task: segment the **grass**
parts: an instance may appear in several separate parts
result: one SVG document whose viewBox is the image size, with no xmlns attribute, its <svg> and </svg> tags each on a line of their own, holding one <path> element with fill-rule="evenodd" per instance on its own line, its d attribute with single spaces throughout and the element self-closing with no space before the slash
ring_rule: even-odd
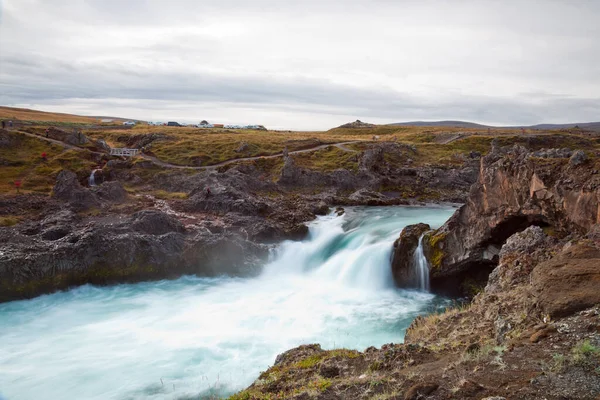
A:
<svg viewBox="0 0 600 400">
<path fill-rule="evenodd" d="M 159 199 L 168 200 L 175 199 L 179 199 L 183 200 L 188 198 L 188 194 L 184 192 L 170 192 L 163 190 L 157 190 L 153 192 L 152 193 L 153 196 Z"/>
<path fill-rule="evenodd" d="M 297 165 L 301 167 L 327 172 L 342 168 L 352 171 L 358 171 L 358 158 L 357 153 L 348 152 L 340 149 L 334 146 L 330 146 L 326 148 L 308 153 L 299 154 L 294 156 L 294 159 Z"/>
<path fill-rule="evenodd" d="M 20 220 L 18 217 L 12 216 L 4 216 L 0 217 L 0 227 L 8 227 L 16 225 Z"/>
<path fill-rule="evenodd" d="M 22 121 L 51 122 L 60 122 L 83 123 L 99 123 L 99 119 L 97 118 L 60 113 L 54 113 L 20 108 L 16 108 L 0 106 L 0 119 L 7 119 L 15 121 L 24 120 Z"/>
<path fill-rule="evenodd" d="M 572 354 L 571 358 L 573 365 L 584 366 L 588 366 L 593 364 L 595 358 L 597 362 L 600 354 L 600 347 L 596 346 L 591 343 L 589 339 L 587 339 L 580 342 L 572 348 L 571 353 Z"/>
<path fill-rule="evenodd" d="M 68 169 L 74 171 L 82 178 L 92 170 L 96 163 L 91 160 L 91 154 L 79 152 L 72 150 L 65 151 L 61 146 L 51 144 L 43 140 L 29 137 L 13 132 L 1 134 L 9 141 L 9 145 L 0 147 L 0 158 L 5 164 L 0 170 L 0 191 L 7 193 L 16 193 L 14 181 L 21 180 L 20 192 L 25 193 L 35 192 L 49 194 L 55 182 L 56 175 L 63 169 Z M 47 153 L 47 161 L 42 160 L 41 153 Z"/>
</svg>

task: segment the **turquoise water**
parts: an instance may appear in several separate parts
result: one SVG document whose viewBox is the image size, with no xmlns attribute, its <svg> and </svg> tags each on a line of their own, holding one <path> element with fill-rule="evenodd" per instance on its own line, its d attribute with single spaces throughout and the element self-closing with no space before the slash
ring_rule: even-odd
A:
<svg viewBox="0 0 600 400">
<path fill-rule="evenodd" d="M 86 286 L 29 300 L 0 304 L 0 398 L 11 400 L 68 399 L 186 399 L 228 394 L 245 387 L 274 362 L 277 354 L 300 344 L 319 343 L 325 348 L 344 347 L 362 350 L 369 346 L 402 341 L 405 330 L 416 315 L 428 312 L 445 304 L 444 300 L 422 291 L 399 290 L 393 287 L 390 266 L 392 244 L 404 226 L 418 222 L 439 226 L 454 212 L 452 208 L 432 207 L 424 208 L 395 207 L 391 208 L 350 208 L 343 217 L 325 216 L 310 224 L 310 237 L 301 242 L 283 242 L 272 255 L 272 260 L 257 278 L 210 278 L 184 277 L 176 280 L 101 287 Z"/>
</svg>

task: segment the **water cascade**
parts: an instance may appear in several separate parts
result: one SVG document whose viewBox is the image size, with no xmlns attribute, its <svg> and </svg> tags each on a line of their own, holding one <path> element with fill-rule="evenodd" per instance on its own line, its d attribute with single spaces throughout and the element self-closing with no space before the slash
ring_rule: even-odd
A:
<svg viewBox="0 0 600 400">
<path fill-rule="evenodd" d="M 97 171 L 101 171 L 101 169 L 94 169 L 91 173 L 88 179 L 88 183 L 90 187 L 95 186 L 96 186 L 95 179 L 95 174 Z"/>
<path fill-rule="evenodd" d="M 145 399 L 220 398 L 246 387 L 274 362 L 276 355 L 300 344 L 319 343 L 325 348 L 345 347 L 359 350 L 392 342 L 402 342 L 405 330 L 416 316 L 445 306 L 447 301 L 424 291 L 396 289 L 392 284 L 390 257 L 393 242 L 405 226 L 420 221 L 439 227 L 455 209 L 435 207 L 372 207 L 368 208 L 347 208 L 345 216 L 323 216 L 309 225 L 309 236 L 305 241 L 284 242 L 278 248 L 260 276 L 252 278 L 217 277 L 213 278 L 183 277 L 179 279 L 102 287 L 86 286 L 33 299 L 0 304 L 0 398 L 29 400 L 46 399 Z"/>
<path fill-rule="evenodd" d="M 429 274 L 429 267 L 428 262 L 424 254 L 422 241 L 424 235 L 421 235 L 418 242 L 418 245 L 414 252 L 413 259 L 413 264 L 416 270 L 417 282 L 419 289 L 426 291 L 429 291 L 430 287 Z"/>
</svg>

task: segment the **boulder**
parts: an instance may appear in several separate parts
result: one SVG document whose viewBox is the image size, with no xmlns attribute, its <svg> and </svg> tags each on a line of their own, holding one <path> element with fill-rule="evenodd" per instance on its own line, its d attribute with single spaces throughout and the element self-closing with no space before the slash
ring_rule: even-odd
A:
<svg viewBox="0 0 600 400">
<path fill-rule="evenodd" d="M 394 279 L 396 283 L 399 287 L 417 287 L 417 277 L 413 259 L 415 251 L 418 245 L 419 240 L 423 234 L 432 229 L 428 224 L 420 223 L 413 225 L 409 225 L 403 229 L 399 237 L 394 243 L 394 249 L 391 266 Z"/>
<path fill-rule="evenodd" d="M 114 203 L 123 203 L 127 198 L 127 193 L 119 181 L 111 181 L 110 182 L 106 182 L 98 186 L 92 188 L 93 191 L 100 200 L 109 202 Z"/>
<path fill-rule="evenodd" d="M 101 206 L 94 194 L 89 190 L 81 186 L 75 173 L 67 170 L 62 170 L 57 177 L 52 196 L 56 199 L 64 201 L 76 211 L 80 211 Z"/>
<path fill-rule="evenodd" d="M 361 189 L 349 195 L 348 200 L 350 204 L 356 204 L 379 205 L 384 205 L 388 199 L 385 195 L 366 189 Z"/>
<path fill-rule="evenodd" d="M 531 280 L 537 303 L 542 310 L 553 318 L 565 317 L 600 303 L 600 249 L 589 245 L 579 244 L 571 247 L 555 258 L 540 264 L 533 270 Z"/>
<path fill-rule="evenodd" d="M 569 164 L 574 167 L 582 164 L 586 162 L 587 161 L 587 157 L 584 151 L 580 150 L 576 150 L 570 158 L 569 160 Z"/>
<path fill-rule="evenodd" d="M 502 247 L 499 254 L 501 258 L 511 253 L 530 253 L 544 244 L 546 237 L 543 231 L 539 226 L 533 225 L 523 231 L 516 233 L 508 238 L 506 242 Z"/>
<path fill-rule="evenodd" d="M 315 215 L 326 215 L 330 212 L 330 208 L 329 207 L 325 202 L 322 201 L 320 202 L 314 206 L 313 211 Z"/>
<path fill-rule="evenodd" d="M 86 144 L 90 142 L 89 138 L 85 135 L 79 130 L 66 131 L 55 127 L 50 127 L 47 131 L 47 136 L 52 139 L 58 140 L 72 145 L 78 146 Z"/>
</svg>

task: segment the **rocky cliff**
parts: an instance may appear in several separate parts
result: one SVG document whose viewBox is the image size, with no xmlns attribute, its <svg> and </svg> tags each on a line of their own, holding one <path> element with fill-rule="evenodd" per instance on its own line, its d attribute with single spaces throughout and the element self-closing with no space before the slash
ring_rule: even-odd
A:
<svg viewBox="0 0 600 400">
<path fill-rule="evenodd" d="M 427 234 L 424 240 L 425 251 L 431 264 L 432 288 L 454 291 L 467 277 L 485 277 L 497 265 L 500 249 L 511 235 L 533 225 L 541 226 L 556 236 L 563 237 L 573 234 L 584 234 L 600 221 L 600 183 L 599 166 L 597 160 L 588 160 L 583 152 L 549 150 L 533 152 L 519 146 L 501 149 L 494 148 L 492 152 L 481 159 L 478 180 L 471 188 L 466 203 L 441 228 Z"/>
</svg>

